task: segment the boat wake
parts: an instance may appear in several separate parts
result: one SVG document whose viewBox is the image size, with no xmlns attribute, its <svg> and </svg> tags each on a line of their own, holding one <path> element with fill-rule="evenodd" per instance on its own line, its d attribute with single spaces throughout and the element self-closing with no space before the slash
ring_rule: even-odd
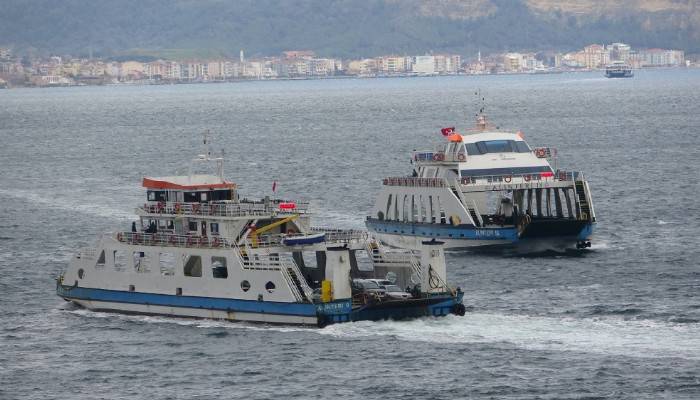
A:
<svg viewBox="0 0 700 400">
<path fill-rule="evenodd" d="M 630 321 L 613 318 L 587 319 L 562 318 L 480 313 L 469 313 L 463 317 L 428 318 L 411 321 L 362 322 L 329 326 L 320 333 L 340 338 L 380 336 L 394 337 L 400 340 L 442 343 L 491 343 L 538 351 L 567 351 L 636 357 L 658 358 L 673 357 L 696 360 L 700 359 L 700 324 L 678 324 L 649 321 Z"/>
<path fill-rule="evenodd" d="M 405 341 L 414 341 L 451 344 L 492 344 L 538 351 L 565 351 L 644 358 L 679 358 L 700 361 L 700 323 L 672 323 L 647 320 L 627 320 L 613 317 L 581 319 L 483 313 L 468 313 L 464 317 L 450 316 L 439 318 L 424 318 L 407 321 L 388 321 L 372 322 L 368 321 L 331 325 L 325 328 L 281 326 L 212 320 L 196 320 L 183 318 L 127 315 L 91 311 L 66 305 L 62 311 L 86 318 L 107 318 L 141 324 L 169 324 L 202 329 L 223 329 L 265 331 L 285 333 L 296 332 L 314 333 L 338 339 L 387 337 Z"/>
</svg>

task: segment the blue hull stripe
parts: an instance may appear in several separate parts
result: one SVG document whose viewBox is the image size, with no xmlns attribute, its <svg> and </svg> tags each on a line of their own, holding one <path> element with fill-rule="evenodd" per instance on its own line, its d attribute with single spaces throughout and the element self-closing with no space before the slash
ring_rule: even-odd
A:
<svg viewBox="0 0 700 400">
<path fill-rule="evenodd" d="M 492 228 L 477 228 L 472 225 L 458 225 L 458 226 L 438 224 L 408 223 L 393 221 L 381 221 L 374 219 L 368 219 L 365 224 L 369 230 L 380 233 L 414 236 L 430 237 L 450 239 L 485 240 L 495 240 L 515 242 L 519 239 L 516 227 Z"/>
<path fill-rule="evenodd" d="M 208 297 L 184 296 L 134 292 L 89 288 L 60 286 L 56 289 L 59 296 L 70 299 L 90 300 L 97 301 L 136 304 L 217 310 L 231 312 L 240 312 L 283 315 L 304 316 L 316 316 L 316 306 L 312 304 L 293 303 L 215 298 Z"/>
</svg>

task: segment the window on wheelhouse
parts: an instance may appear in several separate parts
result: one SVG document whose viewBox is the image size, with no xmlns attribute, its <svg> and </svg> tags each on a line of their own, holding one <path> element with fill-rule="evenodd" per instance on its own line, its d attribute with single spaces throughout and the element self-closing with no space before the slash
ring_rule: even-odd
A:
<svg viewBox="0 0 700 400">
<path fill-rule="evenodd" d="M 219 233 L 219 223 L 213 223 L 213 222 L 209 224 L 210 233 L 213 235 L 218 235 Z"/>
<path fill-rule="evenodd" d="M 184 272 L 184 276 L 189 277 L 202 277 L 202 266 L 201 257 L 197 255 L 183 255 L 186 259 L 184 263 L 183 272 Z"/>
<path fill-rule="evenodd" d="M 227 261 L 226 257 L 214 256 L 210 258 L 211 260 L 212 273 L 214 278 L 225 279 L 228 277 L 227 265 Z"/>
<path fill-rule="evenodd" d="M 527 153 L 531 151 L 528 145 L 524 141 L 504 140 L 493 140 L 489 141 L 482 141 L 474 143 L 466 143 L 467 155 L 481 155 L 489 153 L 505 153 L 510 152 Z"/>
</svg>

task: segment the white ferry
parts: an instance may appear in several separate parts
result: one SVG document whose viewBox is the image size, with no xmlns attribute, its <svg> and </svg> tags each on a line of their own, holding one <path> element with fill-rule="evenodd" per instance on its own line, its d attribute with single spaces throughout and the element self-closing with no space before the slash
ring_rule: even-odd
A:
<svg viewBox="0 0 700 400">
<path fill-rule="evenodd" d="M 582 173 L 557 169 L 556 149 L 543 147 L 532 149 L 525 141 L 522 132 L 504 132 L 490 125 L 482 113 L 477 116 L 476 128 L 462 134 L 455 133 L 453 128 L 442 129 L 447 141 L 435 150 L 414 152 L 412 162 L 416 163 L 412 176 L 385 178 L 371 216 L 366 219 L 366 226 L 381 242 L 394 247 L 414 249 L 425 239 L 443 240 L 448 248 L 465 248 L 479 246 L 515 246 L 518 250 L 533 251 L 558 250 L 570 247 L 582 248 L 590 246 L 590 239 L 596 220 L 589 184 Z"/>
<path fill-rule="evenodd" d="M 461 290 L 447 286 L 444 255 L 440 241 L 425 241 L 421 254 L 390 252 L 371 240 L 365 232 L 311 228 L 306 203 L 265 198 L 257 201 L 239 198 L 237 185 L 223 178 L 223 157 L 214 158 L 208 151 L 193 160 L 189 175 L 142 178 L 148 200 L 135 210 L 139 220 L 133 223 L 130 230 L 102 235 L 94 247 L 82 249 L 73 258 L 68 268 L 57 280 L 57 295 L 87 309 L 128 313 L 321 326 L 332 323 L 362 320 L 395 319 L 425 316 L 443 316 L 450 313 L 464 315 Z M 400 300 L 374 292 L 363 291 L 353 280 L 369 278 L 386 279 L 402 288 L 410 288 L 412 298 Z M 196 174 L 194 168 L 216 164 L 217 174 Z"/>
</svg>

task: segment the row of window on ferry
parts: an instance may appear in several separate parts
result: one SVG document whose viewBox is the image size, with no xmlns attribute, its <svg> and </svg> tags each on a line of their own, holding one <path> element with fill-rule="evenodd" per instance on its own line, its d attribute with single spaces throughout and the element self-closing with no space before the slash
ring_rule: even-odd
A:
<svg viewBox="0 0 700 400">
<path fill-rule="evenodd" d="M 466 143 L 463 145 L 460 143 L 453 143 L 449 144 L 446 150 L 449 153 L 457 152 L 458 153 L 463 153 L 465 148 L 467 155 L 481 155 L 491 153 L 528 153 L 532 151 L 525 141 L 505 140 L 491 140 L 489 141 L 481 141 L 473 143 Z"/>
<path fill-rule="evenodd" d="M 157 265 L 152 265 L 154 261 L 149 252 L 132 252 L 132 261 L 131 266 L 136 273 L 151 273 L 151 266 L 158 266 L 161 275 L 165 277 L 170 277 L 175 276 L 175 271 L 177 267 L 176 253 L 162 252 L 157 253 Z M 182 273 L 183 277 L 200 278 L 204 276 L 206 269 L 203 268 L 203 261 L 202 256 L 190 254 L 182 254 Z M 211 256 L 209 266 L 212 274 L 205 276 L 207 278 L 222 279 L 228 279 L 227 257 L 221 256 Z M 111 254 L 111 265 L 116 271 L 125 272 L 128 252 L 121 250 L 113 250 Z M 103 269 L 107 265 L 106 260 L 105 252 L 103 249 L 95 266 L 96 269 Z M 241 283 L 241 289 L 246 293 L 251 287 L 250 282 L 244 279 Z M 270 293 L 274 291 L 276 286 L 272 281 L 265 283 L 265 289 Z M 84 272 L 81 268 L 78 273 L 80 279 L 83 279 Z"/>
<path fill-rule="evenodd" d="M 147 197 L 148 201 L 166 201 L 190 203 L 214 201 L 220 201 L 235 200 L 235 191 L 231 189 L 226 189 L 224 190 L 194 191 L 190 192 L 180 191 L 167 191 L 147 190 Z"/>
</svg>

